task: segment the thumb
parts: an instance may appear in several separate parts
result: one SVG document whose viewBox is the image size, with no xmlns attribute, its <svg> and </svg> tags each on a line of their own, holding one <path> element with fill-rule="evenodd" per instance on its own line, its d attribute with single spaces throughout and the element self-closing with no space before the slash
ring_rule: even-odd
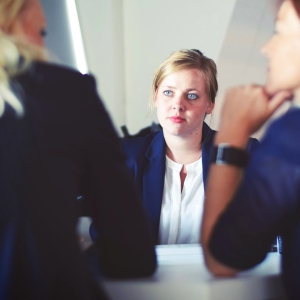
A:
<svg viewBox="0 0 300 300">
<path fill-rule="evenodd" d="M 291 99 L 293 95 L 292 94 L 291 92 L 287 91 L 279 91 L 270 98 L 268 105 L 268 111 L 269 115 L 272 115 L 275 111 L 278 108 L 287 100 Z"/>
</svg>

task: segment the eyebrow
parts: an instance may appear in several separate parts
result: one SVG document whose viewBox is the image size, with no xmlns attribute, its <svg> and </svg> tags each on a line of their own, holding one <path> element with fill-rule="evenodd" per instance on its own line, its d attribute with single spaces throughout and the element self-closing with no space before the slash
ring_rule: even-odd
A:
<svg viewBox="0 0 300 300">
<path fill-rule="evenodd" d="M 161 86 L 164 88 L 171 88 L 176 89 L 174 86 Z"/>
<path fill-rule="evenodd" d="M 190 88 L 186 90 L 189 91 L 195 91 L 199 92 L 201 91 L 195 88 Z"/>
<path fill-rule="evenodd" d="M 190 88 L 185 91 L 195 91 L 199 92 L 201 91 L 195 88 Z M 176 89 L 176 87 L 172 86 L 162 86 L 162 88 L 167 88 Z"/>
</svg>

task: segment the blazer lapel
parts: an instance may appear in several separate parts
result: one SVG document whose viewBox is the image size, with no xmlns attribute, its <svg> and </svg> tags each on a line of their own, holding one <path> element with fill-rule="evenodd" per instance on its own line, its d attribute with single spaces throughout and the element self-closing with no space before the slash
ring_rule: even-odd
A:
<svg viewBox="0 0 300 300">
<path fill-rule="evenodd" d="M 146 162 L 143 169 L 143 196 L 144 206 L 149 219 L 151 223 L 154 236 L 156 241 L 158 240 L 159 224 L 161 209 L 162 197 L 164 184 L 165 166 L 165 143 L 163 133 L 163 131 L 159 131 L 155 136 L 152 141 L 145 153 Z"/>
<path fill-rule="evenodd" d="M 150 221 L 155 240 L 158 241 L 159 224 L 160 218 L 164 181 L 166 159 L 165 158 L 165 143 L 163 133 L 163 131 L 159 131 L 154 137 L 145 153 L 145 157 L 146 161 L 143 167 L 143 201 L 146 212 Z M 205 123 L 203 123 L 202 136 L 202 158 L 203 174 L 204 188 L 206 188 L 207 178 L 209 167 L 209 158 L 215 132 Z"/>
<path fill-rule="evenodd" d="M 202 146 L 202 159 L 203 175 L 204 189 L 206 189 L 207 177 L 208 175 L 209 165 L 210 151 L 212 146 L 215 133 L 215 131 L 213 131 L 204 121 L 203 125 L 202 134 L 202 142 L 201 140 Z"/>
</svg>

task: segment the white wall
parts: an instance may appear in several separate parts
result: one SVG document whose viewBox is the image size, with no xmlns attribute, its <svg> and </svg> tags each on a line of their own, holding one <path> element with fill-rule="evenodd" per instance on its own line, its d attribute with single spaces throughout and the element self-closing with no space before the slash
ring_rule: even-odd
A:
<svg viewBox="0 0 300 300">
<path fill-rule="evenodd" d="M 219 93 L 217 99 L 217 103 L 212 120 L 207 120 L 214 129 L 218 127 L 219 113 L 225 90 L 233 85 L 255 82 L 264 83 L 266 75 L 266 61 L 260 54 L 259 49 L 272 34 L 273 28 L 272 0 L 150 0 L 76 0 L 89 69 L 97 77 L 99 90 L 118 130 L 121 125 L 126 124 L 130 133 L 134 134 L 142 128 L 150 125 L 155 116 L 148 115 L 148 102 L 152 77 L 159 64 L 170 55 L 173 51 L 184 48 L 198 48 L 207 56 L 215 60 L 218 70 Z"/>
<path fill-rule="evenodd" d="M 124 81 L 124 73 L 123 28 L 123 4 L 122 0 L 76 0 L 77 9 L 80 23 L 89 71 L 96 77 L 98 85 L 98 89 L 114 122 L 118 128 L 125 123 L 125 104 Z"/>
<path fill-rule="evenodd" d="M 250 1 L 246 0 L 239 0 L 237 2 L 229 24 L 222 48 L 217 62 L 218 70 L 219 91 L 217 96 L 215 109 L 213 115 L 211 126 L 218 129 L 220 111 L 222 106 L 226 90 L 230 87 L 241 84 L 258 83 L 262 84 L 266 81 L 267 60 L 260 54 L 260 49 L 274 32 L 273 25 L 274 16 L 271 12 L 271 0 L 254 0 Z"/>
<path fill-rule="evenodd" d="M 154 116 L 147 117 L 149 93 L 152 77 L 157 67 L 171 52 L 183 48 L 199 48 L 206 55 L 214 59 L 218 57 L 236 0 L 137 0 L 76 0 L 89 69 L 96 77 L 99 83 L 99 90 L 111 115 L 117 127 L 126 124 L 132 134 L 144 127 L 149 125 Z"/>
<path fill-rule="evenodd" d="M 153 75 L 159 64 L 167 58 L 173 51 L 184 48 L 196 48 L 200 50 L 207 56 L 215 60 L 218 58 L 236 0 L 153 0 L 149 1 L 143 0 L 124 0 L 124 34 L 125 68 L 126 122 L 130 132 L 134 133 L 142 127 L 149 126 L 153 117 L 147 116 L 149 93 Z"/>
<path fill-rule="evenodd" d="M 263 84 L 266 82 L 268 61 L 261 53 L 261 49 L 265 43 L 269 40 L 274 33 L 274 23 L 276 12 L 275 6 L 276 2 L 272 0 L 238 0 L 231 18 L 220 54 L 217 63 L 219 75 L 218 77 L 219 85 L 219 92 L 216 100 L 216 104 L 213 115 L 211 126 L 217 129 L 219 125 L 219 119 L 221 109 L 225 95 L 226 90 L 230 87 L 243 84 Z M 253 136 L 260 139 L 270 121 L 262 129 Z M 275 117 L 286 111 L 289 105 L 287 102 L 277 113 Z"/>
<path fill-rule="evenodd" d="M 49 53 L 52 61 L 65 65 L 72 68 L 76 68 L 76 61 L 74 53 L 73 48 L 70 25 L 68 21 L 68 14 L 66 5 L 66 1 L 70 0 L 51 0 L 53 1 L 45 0 L 40 0 L 46 17 L 47 22 L 46 29 L 47 34 L 45 38 L 45 43 Z"/>
</svg>

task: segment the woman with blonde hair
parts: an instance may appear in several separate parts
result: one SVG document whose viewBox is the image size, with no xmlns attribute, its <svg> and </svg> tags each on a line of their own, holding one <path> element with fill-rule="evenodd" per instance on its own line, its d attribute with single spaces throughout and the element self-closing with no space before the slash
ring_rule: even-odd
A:
<svg viewBox="0 0 300 300">
<path fill-rule="evenodd" d="M 45 62 L 46 56 L 43 41 L 45 30 L 45 19 L 39 0 L 0 0 L 0 7 L 0 195 L 0 299 L 108 299 L 86 268 L 78 242 L 76 231 L 79 212 L 76 198 L 79 194 L 84 196 L 84 206 L 92 218 L 100 236 L 95 246 L 100 264 L 101 272 L 110 276 L 121 277 L 150 275 L 155 270 L 156 262 L 154 248 L 140 202 L 137 198 L 132 182 L 128 178 L 127 172 L 122 155 L 119 151 L 117 136 L 105 109 L 96 92 L 95 80 L 90 76 Z M 118 190 L 114 188 L 115 181 L 119 184 Z"/>
<path fill-rule="evenodd" d="M 150 134 L 145 137 L 125 139 L 122 142 L 127 164 L 139 190 L 152 230 L 155 239 L 158 244 L 182 244 L 199 243 L 200 231 L 209 160 L 209 155 L 215 133 L 204 121 L 206 115 L 211 113 L 214 107 L 216 94 L 218 89 L 216 65 L 213 60 L 203 55 L 198 49 L 183 49 L 175 52 L 160 65 L 154 76 L 152 87 L 152 94 L 151 105 L 156 108 L 159 122 L 162 128 L 159 132 Z M 255 148 L 258 140 L 250 139 L 248 146 L 249 151 Z"/>
</svg>

